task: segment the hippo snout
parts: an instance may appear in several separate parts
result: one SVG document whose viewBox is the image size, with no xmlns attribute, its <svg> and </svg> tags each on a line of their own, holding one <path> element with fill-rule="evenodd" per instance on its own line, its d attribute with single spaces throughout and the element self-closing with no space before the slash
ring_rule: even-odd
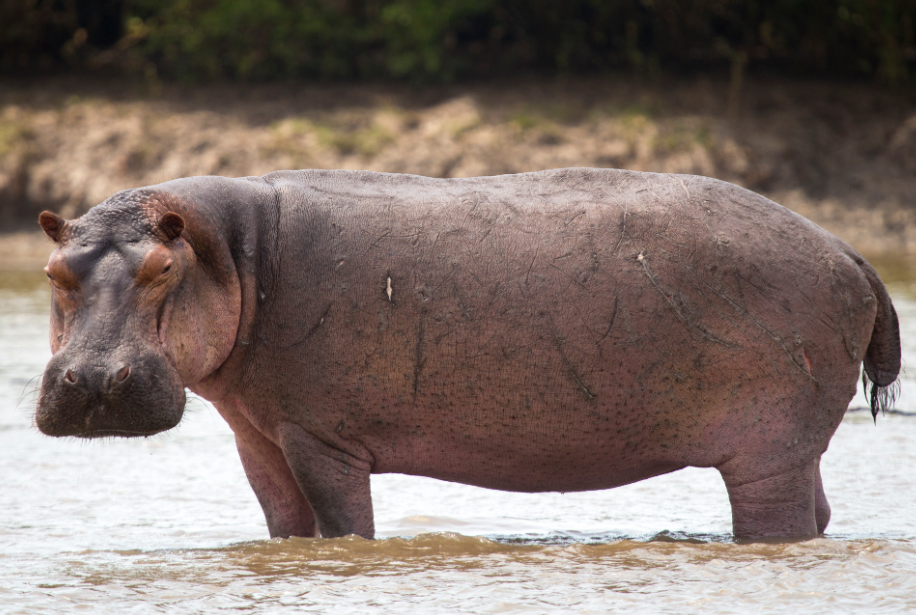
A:
<svg viewBox="0 0 916 615">
<path fill-rule="evenodd" d="M 66 368 L 63 373 L 63 386 L 71 387 L 88 391 L 97 391 L 104 394 L 116 394 L 122 389 L 129 386 L 132 382 L 130 365 L 126 365 L 110 368 L 106 366 L 93 366 L 86 368 L 75 365 Z"/>
<path fill-rule="evenodd" d="M 42 433 L 53 436 L 101 437 L 106 436 L 130 437 L 151 435 L 175 427 L 182 417 L 185 401 L 184 389 L 174 372 L 163 358 L 150 353 L 133 357 L 131 361 L 119 360 L 82 360 L 64 351 L 52 358 L 43 375 L 39 402 L 36 414 L 36 424 Z"/>
</svg>

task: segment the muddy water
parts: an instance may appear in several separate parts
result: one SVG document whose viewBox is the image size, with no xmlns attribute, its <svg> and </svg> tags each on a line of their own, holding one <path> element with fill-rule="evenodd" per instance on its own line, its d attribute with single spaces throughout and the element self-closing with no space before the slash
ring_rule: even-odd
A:
<svg viewBox="0 0 916 615">
<path fill-rule="evenodd" d="M 31 424 L 34 383 L 49 356 L 47 340 L 48 297 L 41 275 L 0 273 L 0 613 L 183 613 L 285 610 L 322 613 L 602 613 L 625 609 L 632 613 L 827 613 L 844 612 L 897 613 L 916 608 L 916 417 L 889 413 L 874 425 L 866 412 L 848 412 L 823 460 L 822 471 L 834 516 L 825 538 L 792 544 L 742 545 L 731 542 L 727 495 L 715 470 L 690 469 L 615 490 L 578 494 L 510 494 L 397 475 L 373 477 L 373 491 L 379 540 L 268 540 L 262 514 L 241 470 L 230 431 L 209 404 L 193 400 L 181 425 L 170 433 L 144 440 L 87 442 L 43 438 Z M 907 363 L 916 365 L 916 270 L 905 263 L 882 266 L 901 318 Z M 916 383 L 906 375 L 899 409 L 916 413 Z M 851 405 L 864 406 L 861 396 Z"/>
</svg>

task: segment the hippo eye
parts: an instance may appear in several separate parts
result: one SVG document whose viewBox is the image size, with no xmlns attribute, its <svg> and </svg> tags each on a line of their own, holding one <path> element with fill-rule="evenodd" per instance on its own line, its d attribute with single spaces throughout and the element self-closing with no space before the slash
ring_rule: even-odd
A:
<svg viewBox="0 0 916 615">
<path fill-rule="evenodd" d="M 162 272 L 162 274 L 166 274 L 170 271 L 172 267 L 172 263 L 168 263 L 163 269 Z"/>
</svg>

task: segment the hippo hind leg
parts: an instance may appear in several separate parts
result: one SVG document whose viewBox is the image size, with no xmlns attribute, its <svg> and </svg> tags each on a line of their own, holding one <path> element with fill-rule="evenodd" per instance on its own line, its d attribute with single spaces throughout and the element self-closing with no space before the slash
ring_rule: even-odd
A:
<svg viewBox="0 0 916 615">
<path fill-rule="evenodd" d="M 820 482 L 818 464 L 820 459 L 816 458 L 778 474 L 745 482 L 739 474 L 719 469 L 726 485 L 732 509 L 733 531 L 736 538 L 807 538 L 814 537 L 825 528 L 829 517 L 829 508 Z"/>
<path fill-rule="evenodd" d="M 826 497 L 824 490 L 819 466 L 820 462 L 820 458 L 818 458 L 816 466 L 815 505 L 815 515 L 818 534 L 824 533 L 831 517 L 831 509 Z"/>
</svg>

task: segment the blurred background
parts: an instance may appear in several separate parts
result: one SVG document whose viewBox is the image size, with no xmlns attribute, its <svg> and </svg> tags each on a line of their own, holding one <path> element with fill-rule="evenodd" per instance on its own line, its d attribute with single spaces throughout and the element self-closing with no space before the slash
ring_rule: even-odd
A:
<svg viewBox="0 0 916 615">
<path fill-rule="evenodd" d="M 256 175 L 283 168 L 356 168 L 450 177 L 522 172 L 569 165 L 702 174 L 731 181 L 760 192 L 809 217 L 869 254 L 916 252 L 916 6 L 909 0 L 350 0 L 7 0 L 0 4 L 0 230 L 31 229 L 42 208 L 76 216 L 118 190 L 195 174 Z M 5 237 L 0 259 L 25 253 L 28 241 Z"/>
</svg>

